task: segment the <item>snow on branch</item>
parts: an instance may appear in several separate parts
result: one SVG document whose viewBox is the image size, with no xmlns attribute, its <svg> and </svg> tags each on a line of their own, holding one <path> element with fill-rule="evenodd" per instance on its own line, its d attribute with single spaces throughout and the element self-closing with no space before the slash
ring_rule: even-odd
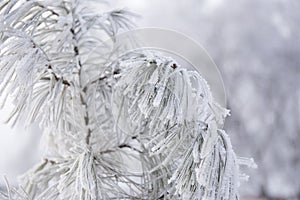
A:
<svg viewBox="0 0 300 200">
<path fill-rule="evenodd" d="M 120 61 L 120 66 L 125 69 L 116 85 L 113 95 L 113 102 L 116 125 L 130 134 L 140 131 L 143 144 L 148 148 L 152 157 L 161 156 L 161 163 L 151 169 L 149 173 L 154 173 L 158 170 L 166 168 L 171 170 L 170 174 L 158 174 L 157 178 L 168 177 L 168 184 L 164 186 L 166 191 L 175 191 L 174 195 L 178 195 L 184 199 L 234 199 L 238 198 L 239 177 L 238 162 L 227 134 L 222 130 L 224 121 L 229 112 L 214 101 L 208 85 L 198 72 L 184 69 L 172 59 L 152 52 L 143 54 L 127 56 Z M 252 161 L 244 159 L 245 163 L 250 165 Z"/>
</svg>

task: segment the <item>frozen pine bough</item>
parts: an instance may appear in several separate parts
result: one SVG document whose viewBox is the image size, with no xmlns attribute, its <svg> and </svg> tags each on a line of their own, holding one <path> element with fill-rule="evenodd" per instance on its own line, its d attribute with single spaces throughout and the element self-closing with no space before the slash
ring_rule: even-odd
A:
<svg viewBox="0 0 300 200">
<path fill-rule="evenodd" d="M 233 150 L 228 136 L 222 128 L 229 111 L 221 107 L 214 101 L 207 82 L 195 71 L 190 71 L 180 66 L 171 58 L 163 56 L 153 52 L 142 54 L 130 54 L 123 59 L 119 61 L 119 66 L 123 69 L 112 96 L 112 109 L 116 124 L 128 134 L 134 137 L 138 136 L 144 148 L 148 150 L 149 157 L 156 157 L 160 159 L 159 163 L 150 168 L 150 175 L 155 174 L 155 185 L 162 185 L 156 189 L 161 194 L 159 198 L 174 199 L 238 199 L 239 179 L 247 179 L 246 175 L 239 173 L 239 165 L 256 166 L 251 159 L 237 158 Z"/>
<path fill-rule="evenodd" d="M 0 196 L 5 199 L 35 199 L 154 199 L 221 199 L 225 200 L 238 199 L 239 180 L 248 178 L 239 172 L 239 165 L 254 165 L 251 159 L 237 158 L 232 148 L 229 137 L 222 128 L 228 112 L 214 101 L 208 85 L 198 72 L 186 69 L 178 64 L 173 59 L 154 52 L 138 52 L 127 54 L 115 60 L 110 59 L 118 52 L 119 47 L 109 48 L 104 41 L 107 36 L 116 41 L 119 30 L 126 30 L 131 28 L 129 20 L 132 14 L 123 10 L 118 10 L 99 14 L 86 5 L 95 5 L 97 1 L 65 0 L 9 0 L 0 2 L 0 91 L 3 107 L 8 99 L 12 99 L 15 106 L 8 120 L 12 125 L 24 120 L 29 124 L 39 121 L 44 134 L 45 152 L 40 162 L 20 178 L 20 183 L 18 187 L 10 186 L 7 180 L 7 191 L 1 191 Z"/>
</svg>

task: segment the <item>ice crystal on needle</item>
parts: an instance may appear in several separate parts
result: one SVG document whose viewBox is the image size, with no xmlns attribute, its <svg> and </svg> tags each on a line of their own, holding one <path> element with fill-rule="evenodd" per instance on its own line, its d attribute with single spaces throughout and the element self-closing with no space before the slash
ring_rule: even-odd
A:
<svg viewBox="0 0 300 200">
<path fill-rule="evenodd" d="M 149 150 L 149 156 L 159 156 L 162 161 L 149 172 L 157 174 L 157 179 L 167 179 L 166 187 L 160 189 L 170 198 L 180 197 L 184 199 L 238 199 L 239 172 L 238 167 L 238 160 L 233 152 L 229 138 L 222 128 L 225 117 L 230 113 L 214 101 L 207 83 L 197 72 L 184 69 L 171 58 L 151 53 L 131 55 L 121 61 L 120 66 L 131 66 L 124 71 L 120 79 L 116 84 L 113 96 L 114 113 L 116 118 L 116 123 L 130 135 L 142 131 L 141 140 Z M 168 174 L 155 171 L 165 169 L 171 170 Z M 243 164 L 251 164 L 250 160 Z"/>
<path fill-rule="evenodd" d="M 198 72 L 185 69 L 171 58 L 152 52 L 131 53 L 114 60 L 110 59 L 112 54 L 117 53 L 117 48 L 110 49 L 103 41 L 105 35 L 115 41 L 118 30 L 131 28 L 129 20 L 131 13 L 121 10 L 104 13 L 94 13 L 80 0 L 13 0 L 0 2 L 0 93 L 4 98 L 3 105 L 9 95 L 14 101 L 15 108 L 7 122 L 14 124 L 25 118 L 27 124 L 41 120 L 40 126 L 44 130 L 47 146 L 42 161 L 21 177 L 19 188 L 15 189 L 8 184 L 8 193 L 0 193 L 5 199 L 190 199 L 238 199 L 238 164 L 248 164 L 247 158 L 240 160 L 235 156 L 228 137 L 222 128 L 228 111 L 217 104 L 214 100 L 208 85 Z"/>
</svg>

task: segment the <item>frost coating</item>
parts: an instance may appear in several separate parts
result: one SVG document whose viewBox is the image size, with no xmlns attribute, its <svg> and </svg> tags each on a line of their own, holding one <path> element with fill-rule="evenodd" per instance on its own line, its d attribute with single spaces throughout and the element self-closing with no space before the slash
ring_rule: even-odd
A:
<svg viewBox="0 0 300 200">
<path fill-rule="evenodd" d="M 136 197 L 141 194 L 141 187 L 137 187 L 134 178 L 142 175 L 128 171 L 122 159 L 128 153 L 124 150 L 130 147 L 124 137 L 120 142 L 117 138 L 117 133 L 113 131 L 113 120 L 110 110 L 111 87 L 116 80 L 114 76 L 118 71 L 106 65 L 111 49 L 107 48 L 102 40 L 106 37 L 114 38 L 120 29 L 127 29 L 131 26 L 129 22 L 130 12 L 119 10 L 103 13 L 96 13 L 84 5 L 87 1 L 73 0 L 46 1 L 34 0 L 14 0 L 10 1 L 1 1 L 0 8 L 0 92 L 4 99 L 3 106 L 7 97 L 10 96 L 14 100 L 15 108 L 7 121 L 13 125 L 21 120 L 26 119 L 27 124 L 41 120 L 40 126 L 44 131 L 45 139 L 45 154 L 40 164 L 21 177 L 19 189 L 12 190 L 9 186 L 8 195 L 2 195 L 6 199 L 102 199 Z M 122 182 L 122 187 L 118 186 Z"/>
<path fill-rule="evenodd" d="M 142 132 L 142 141 L 150 151 L 150 156 L 162 156 L 162 162 L 150 170 L 153 174 L 159 169 L 165 168 L 170 169 L 170 174 L 157 174 L 157 178 L 166 177 L 168 181 L 164 189 L 171 198 L 178 197 L 184 199 L 238 199 L 239 173 L 239 164 L 251 165 L 247 158 L 237 159 L 231 145 L 229 137 L 222 128 L 225 118 L 230 112 L 218 105 L 213 99 L 207 82 L 195 71 L 189 71 L 181 67 L 172 59 L 153 52 L 142 54 L 130 54 L 120 62 L 120 66 L 126 66 L 126 69 L 117 83 L 113 95 L 114 115 L 118 126 L 129 133 Z"/>
<path fill-rule="evenodd" d="M 171 58 L 153 53 L 146 54 L 138 53 L 123 57 L 113 62 L 109 59 L 112 54 L 118 53 L 117 48 L 109 50 L 102 40 L 105 35 L 115 40 L 119 30 L 130 28 L 128 18 L 131 13 L 121 10 L 98 14 L 92 12 L 79 0 L 42 1 L 38 0 L 3 1 L 0 6 L 0 69 L 1 93 L 4 97 L 11 96 L 14 100 L 15 108 L 8 121 L 13 124 L 25 118 L 29 124 L 40 119 L 46 140 L 46 152 L 39 164 L 21 177 L 19 189 L 14 189 L 8 185 L 8 194 L 0 194 L 6 199 L 193 199 L 229 199 L 237 197 L 238 163 L 249 163 L 245 159 L 238 162 L 234 154 L 227 136 L 222 130 L 224 120 L 228 112 L 213 101 L 208 84 L 197 72 L 184 69 Z"/>
</svg>

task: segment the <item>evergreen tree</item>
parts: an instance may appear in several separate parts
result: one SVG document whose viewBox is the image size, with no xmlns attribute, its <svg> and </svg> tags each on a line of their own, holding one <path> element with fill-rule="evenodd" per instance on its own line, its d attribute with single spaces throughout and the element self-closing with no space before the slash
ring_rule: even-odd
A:
<svg viewBox="0 0 300 200">
<path fill-rule="evenodd" d="M 19 189 L 7 186 L 8 192 L 1 195 L 6 199 L 194 199 L 238 199 L 239 178 L 246 176 L 239 174 L 239 164 L 251 164 L 248 159 L 237 158 L 231 146 L 229 138 L 223 129 L 224 120 L 229 112 L 214 101 L 208 85 L 198 72 L 186 69 L 178 64 L 173 59 L 154 52 L 137 52 L 124 55 L 115 60 L 111 59 L 113 54 L 118 54 L 118 47 L 109 48 L 104 41 L 106 36 L 115 41 L 120 30 L 127 30 L 131 28 L 130 18 L 132 14 L 124 10 L 119 10 L 103 13 L 96 13 L 86 5 L 97 3 L 80 0 L 10 0 L 1 2 L 0 11 L 0 76 L 1 84 L 0 93 L 4 99 L 3 106 L 9 96 L 13 99 L 15 107 L 8 120 L 14 126 L 19 120 L 26 120 L 27 124 L 40 121 L 48 146 L 41 162 L 21 178 Z"/>
</svg>

